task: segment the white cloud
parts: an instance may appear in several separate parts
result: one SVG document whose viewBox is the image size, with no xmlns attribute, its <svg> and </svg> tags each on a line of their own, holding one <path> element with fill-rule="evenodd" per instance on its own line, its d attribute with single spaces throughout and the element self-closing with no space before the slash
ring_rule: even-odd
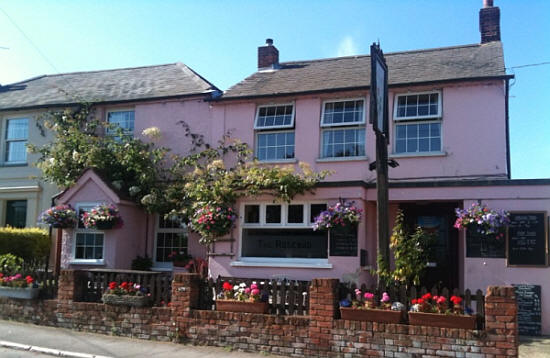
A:
<svg viewBox="0 0 550 358">
<path fill-rule="evenodd" d="M 344 56 L 348 56 L 357 55 L 358 53 L 358 49 L 352 37 L 350 36 L 345 36 L 340 42 L 338 46 L 337 55 L 339 57 Z"/>
</svg>

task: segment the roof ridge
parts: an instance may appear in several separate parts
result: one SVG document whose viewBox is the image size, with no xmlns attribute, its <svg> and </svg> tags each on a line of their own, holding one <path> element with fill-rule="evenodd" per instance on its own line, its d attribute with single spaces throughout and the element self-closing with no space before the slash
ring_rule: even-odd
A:
<svg viewBox="0 0 550 358">
<path fill-rule="evenodd" d="M 384 53 L 384 56 L 388 56 L 406 54 L 410 54 L 422 52 L 432 52 L 446 50 L 465 48 L 472 47 L 479 47 L 487 44 L 469 44 L 465 45 L 460 45 L 450 46 L 431 48 L 400 51 L 390 52 Z M 308 60 L 299 60 L 284 62 L 280 65 L 295 64 L 313 62 L 336 61 L 336 60 L 357 58 L 370 57 L 370 55 L 362 54 L 364 55 L 356 55 L 336 57 L 325 58 Z"/>
<path fill-rule="evenodd" d="M 177 65 L 177 63 L 166 63 L 168 64 L 136 66 L 132 67 L 116 68 L 101 70 L 81 71 L 67 72 L 55 74 L 45 74 L 36 76 L 16 82 L 4 85 L 3 86 L 13 85 L 31 81 L 45 77 L 58 77 L 68 75 L 82 74 L 95 73 L 106 72 L 121 71 L 139 69 L 146 68 L 161 67 Z"/>
</svg>

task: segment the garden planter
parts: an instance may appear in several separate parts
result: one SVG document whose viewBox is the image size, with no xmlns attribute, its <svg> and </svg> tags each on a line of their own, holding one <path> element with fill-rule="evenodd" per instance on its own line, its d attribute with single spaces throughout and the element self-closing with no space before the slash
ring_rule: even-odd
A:
<svg viewBox="0 0 550 358">
<path fill-rule="evenodd" d="M 103 294 L 102 300 L 105 304 L 114 305 L 118 305 L 136 307 L 142 307 L 151 306 L 152 302 L 149 296 L 139 296 L 123 295 L 107 294 Z"/>
<path fill-rule="evenodd" d="M 430 313 L 418 312 L 409 312 L 409 324 L 414 325 L 427 326 L 431 326 L 447 328 L 476 329 L 476 324 L 477 320 L 475 316 L 459 315 L 451 315 Z"/>
<path fill-rule="evenodd" d="M 383 323 L 398 323 L 402 322 L 403 318 L 403 313 L 400 311 L 385 310 L 377 309 L 358 309 L 346 307 L 340 307 L 341 318 L 346 320 L 367 321 Z"/>
<path fill-rule="evenodd" d="M 216 300 L 216 310 L 219 311 L 234 312 L 257 313 L 264 314 L 268 312 L 269 307 L 267 302 L 248 302 L 244 301 L 224 300 Z"/>
<path fill-rule="evenodd" d="M 184 268 L 187 264 L 189 262 L 185 261 L 173 261 L 173 266 L 176 267 Z"/>
<path fill-rule="evenodd" d="M 40 288 L 34 288 L 26 287 L 28 288 L 10 287 L 0 287 L 0 297 L 6 297 L 24 299 L 36 299 L 38 296 Z"/>
</svg>

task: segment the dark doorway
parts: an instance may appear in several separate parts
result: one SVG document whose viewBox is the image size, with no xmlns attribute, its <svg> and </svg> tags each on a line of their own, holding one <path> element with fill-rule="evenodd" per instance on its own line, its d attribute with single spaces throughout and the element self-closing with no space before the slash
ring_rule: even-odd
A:
<svg viewBox="0 0 550 358">
<path fill-rule="evenodd" d="M 428 232 L 432 232 L 435 236 L 435 243 L 432 252 L 432 261 L 430 266 L 426 270 L 420 285 L 430 288 L 436 286 L 441 288 L 446 287 L 450 289 L 457 288 L 459 283 L 458 266 L 459 262 L 458 251 L 458 231 L 453 226 L 456 217 L 454 209 L 459 206 L 459 203 L 447 203 L 430 202 L 432 203 L 421 204 L 417 203 L 411 204 L 401 204 L 400 207 L 404 212 L 407 225 L 410 230 L 414 230 L 415 226 L 420 226 Z"/>
</svg>

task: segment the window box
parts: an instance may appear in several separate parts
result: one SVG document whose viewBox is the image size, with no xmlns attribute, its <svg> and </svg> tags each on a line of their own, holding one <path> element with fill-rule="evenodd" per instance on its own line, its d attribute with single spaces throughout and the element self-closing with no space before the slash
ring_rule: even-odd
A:
<svg viewBox="0 0 550 358">
<path fill-rule="evenodd" d="M 40 288 L 29 287 L 25 288 L 13 287 L 0 287 L 0 297 L 5 297 L 21 299 L 37 299 L 40 289 Z"/>
<path fill-rule="evenodd" d="M 216 300 L 216 311 L 231 312 L 256 313 L 261 314 L 267 314 L 269 306 L 267 302 L 249 302 L 245 301 L 225 300 Z"/>
<path fill-rule="evenodd" d="M 391 323 L 395 324 L 403 322 L 403 312 L 401 311 L 386 310 L 376 309 L 358 309 L 346 307 L 340 307 L 341 318 L 347 320 L 366 321 L 384 323 Z"/>
<path fill-rule="evenodd" d="M 469 329 L 473 330 L 476 329 L 477 323 L 477 316 L 459 315 L 451 315 L 430 313 L 418 312 L 409 312 L 409 324 L 419 326 L 431 326 L 447 328 L 452 328 Z"/>
<path fill-rule="evenodd" d="M 102 299 L 104 304 L 121 306 L 140 307 L 146 307 L 152 305 L 152 301 L 150 296 L 140 296 L 108 294 L 103 294 Z"/>
</svg>

